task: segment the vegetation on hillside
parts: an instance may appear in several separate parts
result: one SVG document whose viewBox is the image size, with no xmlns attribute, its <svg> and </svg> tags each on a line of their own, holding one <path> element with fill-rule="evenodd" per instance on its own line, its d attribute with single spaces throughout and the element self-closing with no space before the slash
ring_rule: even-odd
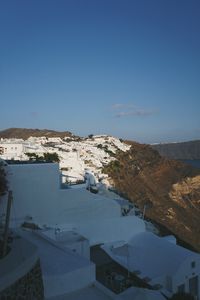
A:
<svg viewBox="0 0 200 300">
<path fill-rule="evenodd" d="M 35 153 L 26 153 L 26 154 L 29 158 L 30 161 L 39 161 L 54 162 L 59 162 L 59 157 L 57 153 L 55 152 L 53 153 L 44 153 L 43 156 L 40 156 Z"/>
<path fill-rule="evenodd" d="M 108 149 L 108 145 L 105 145 L 99 144 L 98 143 L 97 148 L 103 150 L 110 155 L 110 156 L 115 157 L 115 153 L 112 151 Z"/>
</svg>

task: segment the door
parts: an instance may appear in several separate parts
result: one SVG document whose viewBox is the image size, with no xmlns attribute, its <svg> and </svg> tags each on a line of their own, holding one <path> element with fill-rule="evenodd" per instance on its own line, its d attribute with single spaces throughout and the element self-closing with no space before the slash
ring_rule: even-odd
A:
<svg viewBox="0 0 200 300">
<path fill-rule="evenodd" d="M 189 293 L 193 295 L 194 297 L 195 295 L 195 299 L 199 299 L 198 296 L 198 291 L 199 293 L 198 288 L 198 276 L 195 276 L 189 279 Z"/>
</svg>

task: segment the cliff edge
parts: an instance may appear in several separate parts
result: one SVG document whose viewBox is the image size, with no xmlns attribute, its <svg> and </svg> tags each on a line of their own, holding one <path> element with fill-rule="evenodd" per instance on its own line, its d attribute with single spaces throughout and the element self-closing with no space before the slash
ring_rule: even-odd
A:
<svg viewBox="0 0 200 300">
<path fill-rule="evenodd" d="M 133 142 L 129 142 L 131 149 L 124 153 L 120 152 L 117 156 L 117 161 L 113 161 L 109 165 L 105 167 L 105 171 L 111 178 L 116 189 L 137 205 L 142 210 L 146 205 L 146 216 L 169 229 L 182 240 L 189 244 L 200 252 L 200 230 L 199 226 L 200 212 L 200 169 L 195 169 L 181 162 L 164 158 L 155 150 L 151 146 L 140 144 Z"/>
</svg>

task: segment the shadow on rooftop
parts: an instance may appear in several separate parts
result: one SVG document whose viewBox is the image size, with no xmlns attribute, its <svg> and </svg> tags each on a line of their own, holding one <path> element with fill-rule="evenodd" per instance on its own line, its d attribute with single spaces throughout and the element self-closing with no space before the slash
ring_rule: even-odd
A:
<svg viewBox="0 0 200 300">
<path fill-rule="evenodd" d="M 148 283 L 141 279 L 135 274 L 129 272 L 123 267 L 116 262 L 100 248 L 100 245 L 95 246 L 91 247 L 91 261 L 95 262 L 96 268 L 96 279 L 102 284 L 115 293 L 118 294 L 125 290 L 126 289 L 132 286 L 142 288 L 153 289 Z"/>
</svg>

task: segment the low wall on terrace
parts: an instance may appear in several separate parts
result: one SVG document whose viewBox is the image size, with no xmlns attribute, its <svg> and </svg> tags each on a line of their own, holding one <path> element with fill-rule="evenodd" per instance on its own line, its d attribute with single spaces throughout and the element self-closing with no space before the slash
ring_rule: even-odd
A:
<svg viewBox="0 0 200 300">
<path fill-rule="evenodd" d="M 37 248 L 29 242 L 22 238 L 18 238 L 13 241 L 11 245 L 11 250 L 7 256 L 0 260 L 0 300 L 9 300 L 22 300 L 35 299 L 40 300 L 44 299 L 44 292 L 43 285 L 42 276 L 39 259 L 37 253 Z"/>
</svg>

